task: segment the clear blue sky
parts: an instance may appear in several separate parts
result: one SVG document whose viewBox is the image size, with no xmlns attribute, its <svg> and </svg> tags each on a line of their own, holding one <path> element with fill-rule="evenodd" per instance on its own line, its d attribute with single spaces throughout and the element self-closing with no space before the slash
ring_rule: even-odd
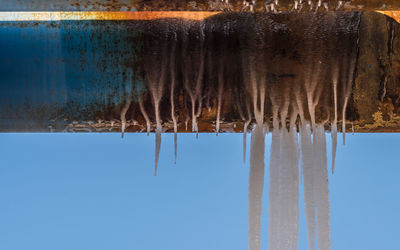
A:
<svg viewBox="0 0 400 250">
<path fill-rule="evenodd" d="M 128 134 L 122 141 L 119 134 L 0 134 L 0 250 L 92 250 L 159 250 L 247 250 L 247 194 L 249 165 L 242 163 L 242 136 L 238 134 L 200 134 L 198 141 L 193 134 L 179 135 L 177 166 L 173 166 L 173 135 L 166 133 L 163 137 L 158 176 L 153 177 L 154 149 L 154 135 Z M 332 250 L 388 250 L 397 249 L 400 220 L 400 163 L 399 159 L 400 134 L 358 134 L 348 136 L 347 145 L 343 147 L 339 141 L 335 176 L 330 176 L 331 224 Z M 268 178 L 266 176 L 263 219 L 262 248 L 267 250 L 267 196 Z M 299 249 L 307 249 L 304 214 L 301 210 Z M 268 135 L 267 145 L 271 141 Z"/>
</svg>

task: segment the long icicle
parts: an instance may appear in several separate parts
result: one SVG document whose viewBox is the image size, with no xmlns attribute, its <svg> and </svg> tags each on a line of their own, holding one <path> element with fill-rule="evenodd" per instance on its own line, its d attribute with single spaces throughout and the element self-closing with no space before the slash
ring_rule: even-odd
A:
<svg viewBox="0 0 400 250">
<path fill-rule="evenodd" d="M 273 124 L 272 135 L 272 140 L 270 154 L 269 184 L 269 189 L 268 216 L 269 220 L 268 229 L 268 249 L 279 249 L 279 230 L 280 214 L 279 199 L 280 195 L 279 186 L 279 168 L 281 149 L 279 144 L 280 138 L 278 114 L 279 109 L 273 102 L 272 107 L 272 120 Z"/>
<path fill-rule="evenodd" d="M 269 249 L 296 250 L 299 231 L 298 219 L 299 219 L 298 205 L 299 195 L 299 176 L 298 163 L 299 157 L 295 124 L 298 113 L 297 109 L 292 105 L 292 111 L 289 121 L 289 132 L 286 123 L 289 111 L 289 104 L 290 100 L 287 94 L 284 97 L 284 104 L 278 106 L 274 96 L 270 96 L 273 109 L 273 122 L 274 124 L 271 151 L 270 176 L 270 196 L 269 207 L 270 205 L 269 216 L 270 221 L 269 230 Z M 278 112 L 280 106 L 280 111 L 280 123 L 278 119 Z"/>
<path fill-rule="evenodd" d="M 307 99 L 308 109 L 310 115 L 311 121 L 311 125 L 313 133 L 314 133 L 316 124 L 315 113 L 316 106 L 317 106 L 322 92 L 322 88 L 316 88 L 318 87 L 319 79 L 319 73 L 321 68 L 321 64 L 319 63 L 315 63 L 316 66 L 317 64 L 317 68 L 312 71 L 309 72 L 309 76 L 306 78 L 309 80 L 306 80 L 305 85 Z"/>
<path fill-rule="evenodd" d="M 308 241 L 308 245 L 310 250 L 315 250 L 315 219 L 316 215 L 315 202 L 315 193 L 313 173 L 314 172 L 313 165 L 314 152 L 313 147 L 311 140 L 311 130 L 310 125 L 303 122 L 301 128 L 300 132 L 301 144 L 302 164 L 301 162 L 304 181 L 303 180 L 304 189 L 304 193 L 306 221 Z"/>
<path fill-rule="evenodd" d="M 247 133 L 248 125 L 250 124 L 251 120 L 251 114 L 249 105 L 248 105 L 246 101 L 246 105 L 248 116 L 248 118 L 244 125 L 243 138 L 243 161 L 245 164 L 246 158 L 247 141 Z"/>
<path fill-rule="evenodd" d="M 354 72 L 356 60 L 357 59 L 351 58 L 349 64 L 347 78 L 345 82 L 342 84 L 344 84 L 343 93 L 344 99 L 342 113 L 342 125 L 343 141 L 343 145 L 345 145 L 346 141 L 346 112 L 348 103 L 351 93 Z"/>
<path fill-rule="evenodd" d="M 223 76 L 224 70 L 224 63 L 221 55 L 220 60 L 220 66 L 221 68 L 219 72 L 218 73 L 218 83 L 217 98 L 217 108 L 216 127 L 216 135 L 218 135 L 220 127 L 220 116 L 221 112 L 222 100 L 224 85 L 224 80 Z"/>
<path fill-rule="evenodd" d="M 164 50 L 164 54 L 161 59 L 162 61 L 161 66 L 161 70 L 160 75 L 158 81 L 156 81 L 150 80 L 149 84 L 149 89 L 152 96 L 155 111 L 156 123 L 155 149 L 155 170 L 154 175 L 156 176 L 157 174 L 158 164 L 161 145 L 161 138 L 162 128 L 161 121 L 160 112 L 159 108 L 161 99 L 163 95 L 164 86 L 167 64 L 168 60 L 167 59 L 165 55 L 166 55 L 166 47 Z"/>
<path fill-rule="evenodd" d="M 262 202 L 262 198 L 264 183 L 264 175 L 265 167 L 264 163 L 265 147 L 265 138 L 263 130 L 264 111 L 265 93 L 265 88 L 263 80 L 258 85 L 255 72 L 253 67 L 250 67 L 250 76 L 251 90 L 250 92 L 252 97 L 254 114 L 257 124 L 252 134 L 251 140 L 250 161 L 249 192 L 249 209 L 248 213 L 249 223 L 249 250 L 259 250 L 261 246 L 261 224 Z"/>
<path fill-rule="evenodd" d="M 338 82 L 339 70 L 337 66 L 336 66 L 333 72 L 333 83 L 334 111 L 334 120 L 331 126 L 332 147 L 332 159 L 331 166 L 332 174 L 334 174 L 335 167 L 335 163 L 337 147 L 337 121 L 338 117 L 337 110 L 338 106 L 337 99 L 337 86 Z"/>
<path fill-rule="evenodd" d="M 304 127 L 306 123 L 304 114 L 303 103 L 301 102 L 299 88 L 295 93 L 296 102 L 297 106 L 297 109 L 299 113 L 300 121 L 300 137 L 302 138 L 301 136 L 303 128 Z M 301 170 L 300 177 L 300 182 L 303 183 L 304 179 L 304 173 L 303 164 L 301 164 L 300 167 L 300 172 Z"/>
<path fill-rule="evenodd" d="M 175 104 L 174 100 L 175 94 L 174 95 L 175 83 L 175 50 L 176 46 L 175 44 L 175 40 L 174 40 L 171 52 L 170 61 L 170 71 L 171 77 L 170 96 L 171 114 L 172 122 L 173 120 L 174 132 L 174 164 L 176 164 L 177 158 L 177 119 L 175 115 Z"/>
<path fill-rule="evenodd" d="M 315 153 L 314 158 L 315 163 L 314 170 L 315 191 L 316 195 L 315 199 L 316 203 L 317 221 L 316 227 L 317 229 L 317 239 L 318 249 L 330 250 L 331 246 L 330 237 L 330 212 L 329 191 L 329 187 L 327 169 L 327 162 L 326 141 L 325 137 L 324 128 L 322 124 L 317 127 L 316 136 L 316 144 L 314 148 Z"/>
</svg>

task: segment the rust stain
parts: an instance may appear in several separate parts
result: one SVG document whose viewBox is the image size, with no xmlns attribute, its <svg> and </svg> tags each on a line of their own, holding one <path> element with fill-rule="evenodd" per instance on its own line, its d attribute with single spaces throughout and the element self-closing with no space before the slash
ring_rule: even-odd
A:
<svg viewBox="0 0 400 250">
<path fill-rule="evenodd" d="M 55 11 L 48 12 L 42 11 L 37 12 L 0 12 L 0 21 L 52 21 L 75 20 L 150 20 L 168 18 L 178 18 L 194 20 L 201 20 L 220 13 L 221 12 L 201 11 L 61 11 L 63 12 Z"/>
<path fill-rule="evenodd" d="M 179 18 L 193 20 L 202 20 L 204 19 L 220 13 L 219 11 L 36 11 L 32 12 L 28 11 L 23 11 L 19 12 L 0 12 L 0 21 L 47 21 L 80 20 L 150 20 L 168 18 Z M 400 23 L 400 11 L 375 11 L 377 12 L 391 17 Z"/>
</svg>

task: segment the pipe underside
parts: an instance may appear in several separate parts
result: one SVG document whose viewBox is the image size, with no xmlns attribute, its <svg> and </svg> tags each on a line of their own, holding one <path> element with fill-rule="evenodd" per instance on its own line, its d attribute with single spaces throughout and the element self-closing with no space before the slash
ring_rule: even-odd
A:
<svg viewBox="0 0 400 250">
<path fill-rule="evenodd" d="M 346 109 L 346 123 L 349 128 L 353 126 L 356 132 L 389 132 L 400 131 L 400 56 L 400 29 L 398 23 L 378 13 L 366 12 L 333 12 L 329 13 L 268 14 L 264 13 L 220 13 L 200 20 L 174 19 L 101 21 L 97 20 L 30 22 L 0 21 L 0 50 L 2 57 L 0 64 L 0 132 L 47 132 L 51 131 L 98 132 L 120 131 L 124 124 L 126 132 L 145 132 L 150 123 L 150 130 L 155 130 L 158 118 L 165 132 L 172 132 L 176 122 L 177 132 L 193 132 L 192 126 L 197 126 L 198 132 L 242 132 L 247 119 L 254 120 L 252 108 L 247 105 L 252 96 L 248 89 L 252 76 L 279 100 L 287 93 L 307 93 L 299 82 L 309 82 L 314 78 L 322 92 L 322 96 L 315 109 L 316 121 L 333 120 L 333 110 L 340 111 L 342 104 L 335 108 L 331 84 L 335 69 L 339 67 L 338 97 L 344 98 L 346 78 L 351 84 L 351 92 Z M 266 96 L 265 115 L 267 122 L 272 116 L 272 98 Z M 305 117 L 311 120 L 311 112 Z"/>
</svg>

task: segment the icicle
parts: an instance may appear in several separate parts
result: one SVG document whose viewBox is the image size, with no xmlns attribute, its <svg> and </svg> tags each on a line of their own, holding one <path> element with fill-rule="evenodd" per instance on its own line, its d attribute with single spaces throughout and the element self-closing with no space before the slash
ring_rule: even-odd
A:
<svg viewBox="0 0 400 250">
<path fill-rule="evenodd" d="M 265 168 L 264 164 L 265 144 L 265 137 L 263 131 L 264 110 L 265 94 L 265 86 L 262 84 L 257 84 L 254 68 L 250 67 L 250 75 L 251 93 L 253 104 L 254 115 L 256 119 L 256 127 L 253 132 L 251 139 L 250 162 L 249 193 L 249 210 L 248 214 L 249 222 L 249 250 L 259 250 L 261 246 L 261 224 L 262 202 L 262 198 L 264 182 L 264 174 Z"/>
<path fill-rule="evenodd" d="M 279 127 L 277 120 L 277 109 L 273 107 L 273 120 L 272 141 L 270 155 L 270 166 L 269 189 L 269 198 L 268 209 L 269 213 L 268 238 L 268 249 L 279 249 L 279 234 L 280 220 L 279 199 L 280 195 L 279 182 L 279 173 L 280 153 L 281 155 L 279 142 L 280 138 Z"/>
<path fill-rule="evenodd" d="M 264 182 L 264 160 L 265 142 L 265 138 L 263 132 L 262 124 L 257 124 L 255 129 L 252 134 L 251 139 L 250 162 L 249 192 L 249 250 L 259 250 L 261 245 L 261 222 L 262 202 L 262 198 Z"/>
<path fill-rule="evenodd" d="M 190 91 L 192 90 L 188 91 L 190 96 L 192 107 L 192 132 L 194 132 L 198 133 L 197 117 L 198 117 L 196 110 L 196 103 L 198 100 L 198 106 L 202 105 L 201 104 L 201 96 L 200 98 L 201 93 L 197 92 L 193 93 Z M 189 89 L 190 87 L 187 87 L 187 91 Z M 199 98 L 199 100 L 196 99 Z M 201 107 L 198 108 L 201 109 Z"/>
<path fill-rule="evenodd" d="M 302 168 L 304 181 L 303 182 L 304 188 L 306 221 L 308 240 L 309 249 L 315 250 L 315 218 L 316 214 L 315 207 L 315 193 L 313 173 L 314 171 L 313 166 L 313 160 L 314 156 L 313 151 L 313 147 L 311 141 L 311 131 L 310 126 L 307 124 L 301 126 L 300 135 L 301 140 Z"/>
<path fill-rule="evenodd" d="M 268 123 L 264 123 L 263 126 L 263 133 L 265 137 L 269 132 L 269 124 Z"/>
<path fill-rule="evenodd" d="M 188 128 L 188 124 L 189 118 L 188 117 L 186 118 L 184 124 L 185 122 L 185 129 L 187 132 Z"/>
<path fill-rule="evenodd" d="M 343 141 L 343 145 L 345 145 L 346 141 L 345 135 L 346 133 L 346 111 L 349 99 L 351 94 L 353 79 L 354 71 L 356 60 L 352 58 L 351 57 L 349 64 L 350 64 L 348 68 L 346 69 L 349 71 L 347 77 L 343 90 L 343 93 L 342 93 L 344 97 L 342 113 L 342 125 Z"/>
<path fill-rule="evenodd" d="M 171 81 L 170 94 L 171 113 L 171 117 L 173 122 L 174 130 L 174 164 L 176 164 L 177 158 L 177 119 L 175 115 L 175 105 L 174 100 L 175 94 L 174 96 L 175 82 L 175 64 L 174 60 L 175 52 L 175 43 L 174 43 L 171 51 L 170 64 Z"/>
<path fill-rule="evenodd" d="M 216 135 L 218 135 L 220 126 L 220 117 L 222 101 L 223 91 L 224 84 L 223 73 L 224 68 L 223 65 L 224 63 L 222 59 L 224 57 L 221 57 L 220 67 L 221 67 L 220 71 L 218 75 L 218 92 L 217 105 L 217 109 L 216 128 Z"/>
<path fill-rule="evenodd" d="M 318 78 L 319 80 L 319 74 L 321 67 L 321 63 L 316 63 L 317 67 L 314 71 L 310 71 L 305 83 L 306 94 L 307 98 L 308 110 L 310 115 L 311 121 L 311 125 L 313 133 L 314 133 L 315 129 L 315 109 L 318 104 L 320 96 L 322 92 L 322 88 L 317 88 L 319 83 Z"/>
<path fill-rule="evenodd" d="M 329 250 L 331 246 L 330 237 L 330 211 L 329 194 L 329 190 L 327 168 L 327 164 L 326 141 L 324 131 L 324 127 L 321 125 L 319 125 L 316 132 L 317 134 L 316 144 L 314 148 L 316 154 L 314 158 L 316 161 L 314 169 L 314 173 L 316 194 L 317 228 L 317 233 L 318 249 Z"/>
<path fill-rule="evenodd" d="M 157 175 L 157 171 L 159 158 L 161 143 L 161 137 L 162 127 L 160 119 L 159 110 L 159 98 L 156 103 L 155 101 L 156 124 L 156 129 L 155 148 L 155 176 Z"/>
<path fill-rule="evenodd" d="M 120 117 L 121 121 L 121 138 L 124 138 L 124 134 L 126 126 L 126 114 L 130 106 L 131 102 L 130 99 L 123 107 L 121 111 Z"/>
<path fill-rule="evenodd" d="M 198 70 L 196 74 L 196 79 L 194 89 L 192 89 L 192 87 L 190 83 L 189 84 L 190 80 L 184 73 L 184 85 L 185 89 L 189 95 L 191 100 L 192 110 L 192 132 L 196 132 L 196 137 L 198 137 L 198 128 L 197 119 L 200 115 L 201 114 L 202 102 L 202 93 L 201 89 L 203 81 L 204 67 L 204 50 L 203 45 L 201 45 L 200 52 L 200 61 Z M 202 35 L 201 37 L 202 41 L 204 39 L 204 35 Z M 196 111 L 196 102 L 198 107 L 197 112 Z M 203 27 L 201 27 L 201 32 L 203 32 Z"/>
<path fill-rule="evenodd" d="M 329 227 L 329 199 L 328 178 L 327 169 L 326 142 L 324 128 L 323 124 L 317 124 L 314 136 L 314 143 L 311 143 L 311 132 L 308 125 L 302 126 L 301 133 L 301 142 L 302 162 L 304 173 L 304 190 L 306 210 L 307 231 L 308 235 L 309 249 L 315 249 L 315 234 L 317 234 L 318 249 L 330 250 L 330 240 L 329 236 L 330 232 Z"/>
<path fill-rule="evenodd" d="M 162 130 L 161 123 L 159 126 L 158 124 L 156 128 L 155 151 L 155 170 L 154 175 L 157 176 L 157 172 L 158 166 L 159 157 L 161 145 L 161 134 Z"/>
<path fill-rule="evenodd" d="M 242 111 L 241 105 L 240 103 L 237 105 L 240 117 L 243 122 L 244 120 L 243 137 L 243 163 L 247 162 L 246 161 L 247 140 L 248 126 L 251 121 L 251 116 L 249 104 L 246 101 L 246 106 L 247 110 L 248 118 L 249 119 L 245 120 L 245 117 Z"/>
<path fill-rule="evenodd" d="M 167 60 L 163 59 L 162 58 L 161 72 L 158 81 L 155 81 L 151 80 L 148 84 L 149 90 L 152 96 L 152 98 L 154 106 L 156 121 L 156 127 L 155 150 L 155 177 L 157 174 L 157 172 L 159 156 L 161 144 L 161 136 L 162 128 L 161 121 L 160 112 L 159 108 L 161 99 L 163 95 L 165 77 L 167 64 Z"/>
<path fill-rule="evenodd" d="M 243 134 L 243 163 L 247 162 L 246 161 L 246 156 L 247 140 L 247 129 L 250 122 L 251 121 L 246 121 L 244 125 Z"/>
<path fill-rule="evenodd" d="M 339 72 L 338 71 L 338 67 L 335 67 L 334 71 L 332 72 L 334 73 L 333 78 L 333 82 L 334 110 L 334 120 L 332 124 L 331 123 L 331 128 L 332 148 L 332 161 L 331 166 L 332 174 L 334 174 L 337 145 L 337 121 L 338 117 L 337 110 L 338 106 L 337 99 L 338 98 L 337 93 L 338 76 Z"/>
<path fill-rule="evenodd" d="M 345 139 L 346 131 L 346 122 L 345 120 L 346 112 L 345 110 L 347 106 L 347 99 L 345 102 L 345 108 L 343 108 L 342 117 L 342 127 L 343 141 L 343 145 L 347 144 L 346 143 L 346 137 Z"/>
<path fill-rule="evenodd" d="M 174 129 L 174 163 L 176 166 L 177 156 L 177 143 L 178 145 L 177 140 L 177 133 L 175 132 L 176 130 Z"/>
<path fill-rule="evenodd" d="M 147 136 L 149 136 L 150 130 L 151 125 L 150 120 L 147 114 L 143 104 L 142 96 L 139 96 L 139 104 L 140 110 L 146 122 L 147 130 Z"/>
<path fill-rule="evenodd" d="M 197 121 L 197 117 L 200 117 L 202 108 L 202 104 L 201 97 L 199 97 L 199 101 L 197 111 L 195 114 L 196 120 L 196 130 L 195 128 L 196 134 L 196 139 L 198 139 L 199 130 L 198 127 Z M 200 91 L 199 94 L 200 96 Z"/>
<path fill-rule="evenodd" d="M 332 174 L 334 174 L 335 167 L 335 163 L 337 147 L 337 123 L 335 122 L 333 122 L 331 126 L 331 130 L 332 146 L 332 161 L 331 166 Z"/>
<path fill-rule="evenodd" d="M 299 230 L 299 210 L 298 206 L 299 194 L 299 179 L 298 162 L 299 158 L 297 137 L 294 124 L 298 113 L 295 108 L 290 118 L 290 125 L 289 132 L 285 125 L 288 111 L 289 98 L 286 96 L 283 107 L 283 111 L 280 111 L 282 128 L 279 128 L 278 113 L 278 109 L 273 97 L 271 97 L 274 127 L 273 129 L 271 151 L 270 174 L 270 178 L 269 225 L 269 249 L 297 250 L 297 246 Z"/>
<path fill-rule="evenodd" d="M 297 110 L 299 114 L 300 120 L 300 134 L 301 140 L 303 140 L 301 136 L 302 134 L 303 127 L 305 126 L 306 122 L 304 115 L 304 112 L 302 103 L 300 97 L 300 93 L 301 92 L 297 91 L 295 93 L 296 102 L 297 106 Z M 302 184 L 303 184 L 304 178 L 304 173 L 303 164 L 301 164 L 300 167 L 301 174 L 300 175 L 300 179 Z"/>
</svg>

